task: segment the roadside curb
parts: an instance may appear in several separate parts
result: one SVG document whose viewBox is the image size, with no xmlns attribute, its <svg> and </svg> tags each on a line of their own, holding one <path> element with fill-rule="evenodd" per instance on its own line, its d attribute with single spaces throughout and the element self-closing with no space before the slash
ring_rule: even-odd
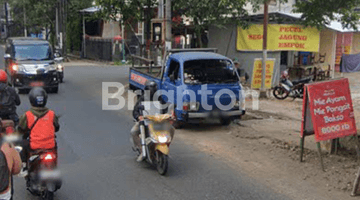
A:
<svg viewBox="0 0 360 200">
<path fill-rule="evenodd" d="M 95 60 L 88 59 L 84 58 L 82 58 L 79 56 L 74 55 L 70 54 L 67 55 L 68 58 L 67 58 L 69 62 L 73 62 L 71 61 L 74 60 L 86 62 L 97 64 L 103 64 L 117 66 L 114 63 L 114 62 L 107 61 Z"/>
</svg>

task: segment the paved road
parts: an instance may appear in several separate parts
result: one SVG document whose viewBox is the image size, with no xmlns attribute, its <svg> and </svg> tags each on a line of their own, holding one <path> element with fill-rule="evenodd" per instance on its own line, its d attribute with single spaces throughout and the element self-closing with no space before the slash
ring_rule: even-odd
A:
<svg viewBox="0 0 360 200">
<path fill-rule="evenodd" d="M 80 200 L 156 199 L 186 200 L 211 199 L 227 200 L 234 199 L 286 199 L 286 197 L 279 195 L 248 177 L 232 170 L 222 162 L 215 160 L 209 155 L 202 153 L 187 145 L 185 141 L 176 140 L 176 136 L 171 148 L 171 156 L 169 162 L 169 170 L 167 176 L 162 177 L 151 167 L 145 163 L 137 163 L 129 143 L 129 132 L 133 124 L 129 111 L 124 110 L 110 111 L 102 111 L 102 82 L 116 82 L 127 83 L 128 69 L 123 67 L 73 66 L 65 69 L 65 81 L 61 86 L 58 94 L 49 94 L 49 107 L 62 115 L 60 119 L 61 129 L 58 135 L 59 157 L 59 165 L 63 175 L 63 186 L 55 195 L 55 199 Z M 15 199 L 39 199 L 29 194 L 25 189 L 25 181 L 21 178 L 15 177 Z M 30 107 L 26 94 L 21 94 L 22 103 L 18 110 L 19 115 L 23 113 Z M 3 49 L 0 49 L 0 57 L 3 53 Z"/>
</svg>

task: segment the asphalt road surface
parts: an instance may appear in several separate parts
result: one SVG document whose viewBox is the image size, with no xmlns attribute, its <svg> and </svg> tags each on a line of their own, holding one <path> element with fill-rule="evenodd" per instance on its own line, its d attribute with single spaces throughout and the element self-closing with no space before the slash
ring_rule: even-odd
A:
<svg viewBox="0 0 360 200">
<path fill-rule="evenodd" d="M 162 200 L 184 200 L 217 199 L 221 200 L 240 199 L 288 199 L 243 174 L 234 171 L 225 164 L 204 153 L 197 151 L 194 147 L 187 145 L 185 141 L 176 140 L 176 134 L 170 149 L 169 169 L 166 176 L 160 176 L 154 168 L 145 163 L 137 163 L 129 141 L 129 133 L 133 123 L 130 112 L 126 110 L 107 111 L 102 109 L 102 82 L 120 82 L 124 84 L 128 83 L 128 67 L 81 66 L 74 66 L 65 68 L 65 77 L 58 94 L 49 94 L 48 106 L 61 116 L 60 121 L 61 127 L 57 135 L 59 159 L 59 167 L 62 173 L 63 181 L 63 187 L 55 193 L 55 199 L 62 200 L 122 200 L 126 199 L 137 200 L 153 199 Z M 24 178 L 15 177 L 15 200 L 38 199 L 26 191 Z M 23 114 L 30 106 L 27 94 L 21 94 L 21 104 L 18 109 L 19 115 Z M 0 56 L 3 57 L 4 49 L 0 47 Z M 0 67 L 4 68 L 3 59 Z"/>
</svg>

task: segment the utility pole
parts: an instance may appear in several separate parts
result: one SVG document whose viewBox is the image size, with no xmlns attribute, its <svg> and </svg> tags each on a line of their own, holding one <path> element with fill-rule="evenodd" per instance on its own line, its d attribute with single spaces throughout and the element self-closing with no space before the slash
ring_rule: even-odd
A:
<svg viewBox="0 0 360 200">
<path fill-rule="evenodd" d="M 26 10 L 25 5 L 23 6 L 24 12 L 24 36 L 27 37 L 27 33 L 26 24 Z"/>
<path fill-rule="evenodd" d="M 63 36 L 62 34 L 63 49 L 62 56 L 65 57 L 67 53 L 66 40 L 66 33 L 67 29 L 66 31 L 67 25 L 67 0 L 62 0 L 64 1 L 63 8 Z"/>
<path fill-rule="evenodd" d="M 172 29 L 171 10 L 171 0 L 166 0 L 166 26 L 165 43 L 165 48 L 168 50 L 172 48 L 172 43 L 171 45 L 172 39 Z"/>
<path fill-rule="evenodd" d="M 8 38 L 10 34 L 9 31 L 10 33 L 9 28 L 8 12 L 7 1 L 5 1 L 4 5 L 5 9 L 6 27 L 5 25 L 6 31 L 6 38 Z"/>
<path fill-rule="evenodd" d="M 151 0 L 147 0 L 147 14 L 146 21 L 147 27 L 146 31 L 147 39 L 146 49 L 148 56 L 149 59 L 150 57 L 150 46 L 151 40 L 150 42 L 151 30 Z"/>
<path fill-rule="evenodd" d="M 55 19 L 56 23 L 55 28 L 56 30 L 56 34 L 55 32 L 56 36 L 57 46 L 59 46 L 59 2 L 57 2 L 56 11 L 56 21 Z"/>
<path fill-rule="evenodd" d="M 265 86 L 266 74 L 266 69 L 267 51 L 267 35 L 268 17 L 268 0 L 264 0 L 264 13 L 263 32 L 263 50 L 262 69 L 262 77 L 260 94 L 260 98 L 267 98 Z"/>
</svg>

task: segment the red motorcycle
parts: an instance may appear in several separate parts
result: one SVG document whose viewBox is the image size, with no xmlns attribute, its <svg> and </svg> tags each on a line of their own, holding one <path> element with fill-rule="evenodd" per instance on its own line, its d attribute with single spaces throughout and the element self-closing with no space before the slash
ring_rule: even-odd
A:
<svg viewBox="0 0 360 200">
<path fill-rule="evenodd" d="M 288 72 L 287 71 L 283 71 L 281 75 L 281 77 L 279 85 L 274 87 L 273 92 L 274 97 L 280 100 L 283 100 L 290 96 L 294 98 L 303 98 L 304 89 L 304 85 L 311 82 L 313 77 L 309 77 L 302 79 L 294 81 L 289 80 Z"/>
</svg>

